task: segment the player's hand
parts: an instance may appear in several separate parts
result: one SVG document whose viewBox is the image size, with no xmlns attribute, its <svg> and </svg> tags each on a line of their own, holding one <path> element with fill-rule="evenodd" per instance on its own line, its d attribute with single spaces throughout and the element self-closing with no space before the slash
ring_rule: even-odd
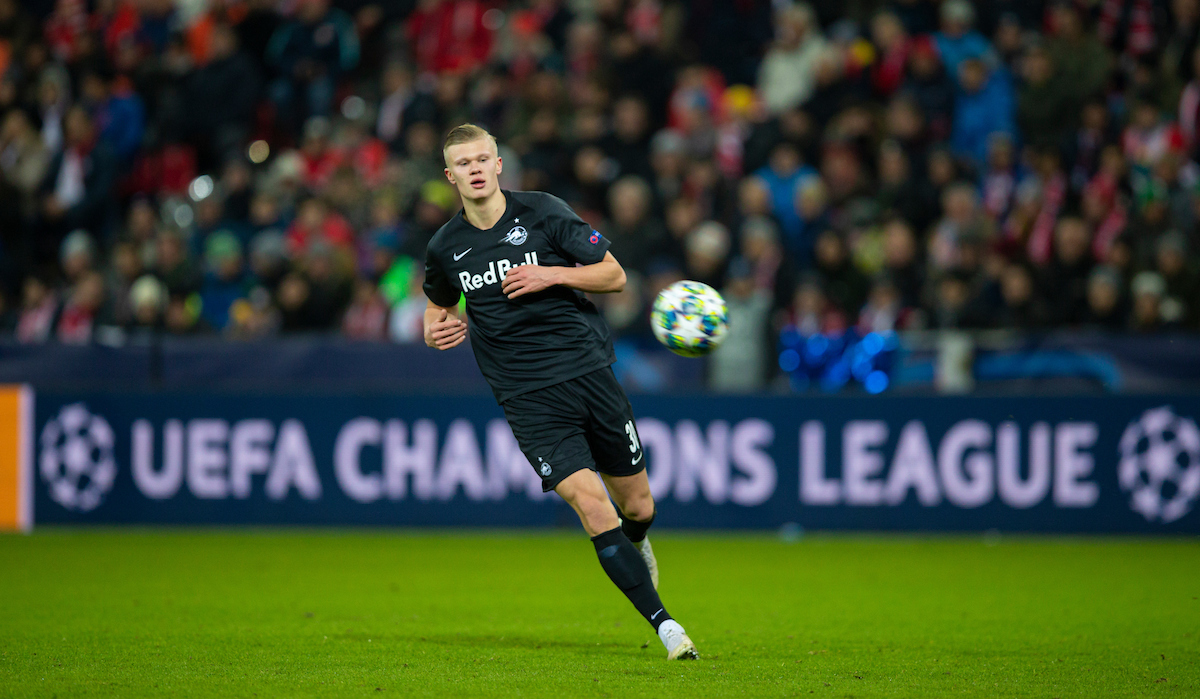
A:
<svg viewBox="0 0 1200 699">
<path fill-rule="evenodd" d="M 541 291 L 558 284 L 555 268 L 527 264 L 509 269 L 502 283 L 502 291 L 511 299 L 527 294 Z"/>
<path fill-rule="evenodd" d="M 430 324 L 426 334 L 426 345 L 441 350 L 447 350 L 459 345 L 465 340 L 467 331 L 466 319 L 457 317 L 451 318 L 445 310 L 441 310 L 436 320 Z"/>
</svg>

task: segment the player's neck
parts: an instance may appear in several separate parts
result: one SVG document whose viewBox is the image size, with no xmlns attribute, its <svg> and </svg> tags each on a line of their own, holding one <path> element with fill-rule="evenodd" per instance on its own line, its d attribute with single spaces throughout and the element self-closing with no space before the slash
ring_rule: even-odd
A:
<svg viewBox="0 0 1200 699">
<path fill-rule="evenodd" d="M 481 200 L 464 200 L 464 216 L 471 225 L 482 230 L 489 230 L 497 224 L 503 215 L 507 207 L 506 197 L 501 189 L 497 188 L 493 195 Z"/>
</svg>

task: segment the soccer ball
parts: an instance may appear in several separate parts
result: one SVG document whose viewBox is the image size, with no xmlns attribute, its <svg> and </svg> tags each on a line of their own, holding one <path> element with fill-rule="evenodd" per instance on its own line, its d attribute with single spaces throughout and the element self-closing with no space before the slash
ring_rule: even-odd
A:
<svg viewBox="0 0 1200 699">
<path fill-rule="evenodd" d="M 1168 405 L 1145 412 L 1125 429 L 1119 444 L 1120 458 L 1118 475 L 1121 488 L 1130 493 L 1130 507 L 1150 521 L 1171 522 L 1187 515 L 1200 492 L 1200 429 L 1192 419 L 1176 415 Z"/>
<path fill-rule="evenodd" d="M 92 414 L 82 402 L 63 407 L 55 418 L 47 422 L 41 434 L 40 473 L 47 483 L 49 497 L 68 510 L 87 512 L 99 506 L 115 481 L 116 467 L 113 452 L 114 434 L 108 422 L 101 416 Z"/>
<path fill-rule="evenodd" d="M 712 351 L 721 343 L 728 329 L 726 304 L 720 294 L 708 285 L 693 281 L 678 281 L 660 292 L 654 303 L 651 316 L 652 329 L 657 339 L 674 353 L 687 357 L 697 357 Z"/>
</svg>

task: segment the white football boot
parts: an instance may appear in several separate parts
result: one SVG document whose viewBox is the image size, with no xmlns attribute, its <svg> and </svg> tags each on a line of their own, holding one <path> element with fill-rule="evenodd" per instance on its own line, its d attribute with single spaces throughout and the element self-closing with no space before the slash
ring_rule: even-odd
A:
<svg viewBox="0 0 1200 699">
<path fill-rule="evenodd" d="M 652 582 L 657 591 L 659 584 L 659 576 L 657 562 L 651 545 L 647 536 L 640 542 L 634 543 L 649 570 Z"/>
<path fill-rule="evenodd" d="M 640 542 L 632 542 L 637 549 L 649 569 L 653 586 L 657 591 L 659 584 L 659 576 L 656 559 L 651 545 L 647 537 Z M 619 522 L 623 525 L 623 518 L 619 517 Z"/>
<path fill-rule="evenodd" d="M 669 620 L 660 625 L 658 633 L 664 645 L 668 651 L 668 660 L 694 660 L 699 658 L 695 645 L 678 622 Z"/>
</svg>

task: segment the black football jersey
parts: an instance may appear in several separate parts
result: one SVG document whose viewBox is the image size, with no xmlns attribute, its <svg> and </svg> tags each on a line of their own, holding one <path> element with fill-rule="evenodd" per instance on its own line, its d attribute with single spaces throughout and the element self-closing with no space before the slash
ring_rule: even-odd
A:
<svg viewBox="0 0 1200 699">
<path fill-rule="evenodd" d="M 494 227 L 483 231 L 470 224 L 461 211 L 435 234 L 428 245 L 424 291 L 432 302 L 443 307 L 455 306 L 465 294 L 471 345 L 480 368 L 500 404 L 511 397 L 566 381 L 612 364 L 614 356 L 610 333 L 597 308 L 580 292 L 560 285 L 511 300 L 502 293 L 501 284 L 508 270 L 519 265 L 562 266 L 597 263 L 603 259 L 611 243 L 576 215 L 563 200 L 542 192 L 504 192 L 507 208 Z"/>
</svg>

